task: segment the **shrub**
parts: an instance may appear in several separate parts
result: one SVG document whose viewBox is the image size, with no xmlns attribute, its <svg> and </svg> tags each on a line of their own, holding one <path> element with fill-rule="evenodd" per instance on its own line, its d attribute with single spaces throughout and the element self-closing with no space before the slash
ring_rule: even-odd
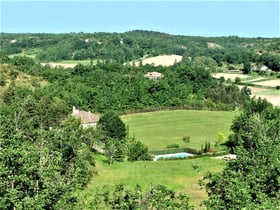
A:
<svg viewBox="0 0 280 210">
<path fill-rule="evenodd" d="M 171 145 L 167 145 L 166 148 L 179 148 L 180 147 L 179 144 L 169 144 Z"/>
<path fill-rule="evenodd" d="M 241 79 L 238 77 L 235 78 L 235 83 L 237 84 L 241 82 Z"/>
</svg>

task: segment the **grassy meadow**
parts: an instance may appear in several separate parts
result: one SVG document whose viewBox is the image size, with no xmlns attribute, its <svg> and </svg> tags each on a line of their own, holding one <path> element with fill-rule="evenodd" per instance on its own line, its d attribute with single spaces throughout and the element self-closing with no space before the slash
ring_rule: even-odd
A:
<svg viewBox="0 0 280 210">
<path fill-rule="evenodd" d="M 223 133 L 226 139 L 230 132 L 230 126 L 234 117 L 239 113 L 235 111 L 231 112 L 217 111 L 205 111 L 183 110 L 177 110 L 173 111 L 164 111 L 135 114 L 122 116 L 122 119 L 127 126 L 128 124 L 129 136 L 133 136 L 148 146 L 149 150 L 156 150 L 165 149 L 167 145 L 174 144 L 178 144 L 182 147 L 188 147 L 200 150 L 202 145 L 204 145 L 206 141 L 210 141 L 212 147 L 216 143 L 219 132 Z M 182 140 L 184 136 L 190 136 L 190 142 L 187 146 Z"/>
<path fill-rule="evenodd" d="M 79 193 L 79 207 L 91 200 L 94 196 L 96 189 L 101 188 L 105 185 L 113 186 L 121 182 L 131 189 L 138 183 L 145 190 L 150 189 L 151 185 L 162 184 L 177 192 L 182 192 L 186 194 L 190 197 L 190 203 L 195 206 L 195 209 L 199 209 L 200 202 L 208 198 L 205 190 L 200 187 L 198 182 L 208 171 L 215 172 L 221 171 L 224 167 L 226 163 L 224 160 L 214 159 L 210 157 L 193 158 L 180 160 L 158 161 L 114 162 L 111 166 L 106 162 L 107 158 L 102 155 L 95 155 L 97 175 L 93 176 L 86 189 Z M 169 144 L 178 144 L 184 147 L 186 146 L 182 139 L 183 136 L 188 135 L 191 137 L 188 147 L 199 149 L 206 141 L 210 141 L 214 144 L 216 142 L 218 132 L 222 132 L 227 136 L 230 132 L 230 126 L 233 119 L 239 112 L 194 111 L 192 110 L 176 110 L 174 111 L 163 111 L 128 115 L 122 116 L 122 119 L 129 127 L 130 136 L 134 136 L 148 146 L 150 150 L 163 149 Z"/>
<path fill-rule="evenodd" d="M 206 190 L 201 189 L 198 182 L 205 174 L 208 171 L 217 172 L 222 170 L 226 163 L 226 161 L 214 159 L 207 157 L 192 159 L 179 160 L 161 161 L 149 161 L 127 162 L 114 162 L 113 165 L 109 166 L 104 156 L 100 155 L 96 155 L 95 158 L 98 175 L 94 176 L 91 181 L 83 192 L 79 194 L 79 202 L 86 202 L 94 197 L 94 193 L 97 188 L 101 188 L 105 185 L 113 186 L 116 184 L 121 183 L 125 184 L 125 186 L 133 188 L 137 183 L 144 189 L 148 190 L 151 186 L 151 185 L 162 184 L 177 192 L 182 192 L 186 194 L 190 197 L 190 203 L 198 208 L 200 203 L 207 198 Z"/>
</svg>

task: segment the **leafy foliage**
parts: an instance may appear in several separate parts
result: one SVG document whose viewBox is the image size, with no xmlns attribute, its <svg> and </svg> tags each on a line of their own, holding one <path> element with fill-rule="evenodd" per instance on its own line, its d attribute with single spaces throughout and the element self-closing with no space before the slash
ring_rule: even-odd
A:
<svg viewBox="0 0 280 210">
<path fill-rule="evenodd" d="M 202 66 L 213 70 L 224 62 L 231 64 L 241 64 L 246 61 L 267 65 L 270 68 L 275 71 L 279 71 L 279 38 L 244 38 L 235 36 L 223 37 L 202 37 L 178 36 L 162 33 L 150 31 L 137 30 L 124 33 L 92 33 L 46 34 L 15 34 L 1 33 L 1 43 L 0 41 L 1 50 L 8 54 L 24 53 L 28 55 L 35 55 L 38 60 L 43 61 L 54 61 L 74 59 L 75 60 L 82 60 L 86 59 L 108 61 L 115 61 L 119 63 L 123 63 L 141 58 L 144 56 L 155 56 L 163 54 L 172 54 L 183 55 L 184 62 L 188 63 L 190 58 L 195 61 L 195 66 Z M 15 43 L 10 41 L 15 39 Z"/>
<path fill-rule="evenodd" d="M 280 130 L 280 113 L 279 109 L 271 107 L 266 101 L 259 100 L 256 102 L 252 102 L 238 118 L 234 121 L 232 128 L 234 132 L 232 139 L 233 141 L 233 151 L 237 154 L 237 159 L 229 162 L 222 173 L 215 174 L 209 173 L 204 179 L 204 184 L 209 196 L 209 200 L 205 201 L 206 207 L 212 209 L 274 209 L 280 208 L 280 184 L 279 180 L 280 174 L 279 168 Z"/>
<path fill-rule="evenodd" d="M 125 188 L 124 184 L 118 184 L 111 190 L 105 186 L 97 190 L 94 199 L 88 203 L 83 206 L 78 206 L 77 208 L 105 209 L 194 209 L 188 202 L 189 200 L 187 196 L 181 193 L 177 194 L 173 191 L 162 185 L 158 185 L 152 186 L 149 191 L 143 191 L 139 185 L 136 185 L 133 190 Z"/>
<path fill-rule="evenodd" d="M 146 160 L 152 160 L 152 158 L 148 151 L 148 147 L 144 145 L 144 144 L 139 141 L 135 140 L 137 139 L 132 138 L 128 143 L 128 159 L 129 161 Z"/>
<path fill-rule="evenodd" d="M 126 130 L 125 125 L 119 117 L 118 115 L 113 112 L 107 112 L 101 117 L 98 124 L 104 132 L 108 137 L 117 139 L 118 140 L 124 140 L 126 136 Z"/>
<path fill-rule="evenodd" d="M 91 176 L 95 172 L 93 158 L 90 149 L 83 141 L 87 143 L 86 136 L 80 126 L 78 121 L 71 119 L 66 120 L 58 129 L 52 130 L 43 130 L 39 127 L 40 123 L 40 113 L 36 111 L 36 100 L 28 95 L 20 106 L 14 108 L 15 104 L 11 107 L 1 105 L 0 112 L 0 145 L 1 149 L 0 162 L 1 166 L 0 175 L 0 191 L 1 197 L 0 201 L 1 209 L 53 209 L 57 208 L 70 209 L 71 203 L 75 203 L 75 197 L 73 193 L 83 188 Z"/>
</svg>

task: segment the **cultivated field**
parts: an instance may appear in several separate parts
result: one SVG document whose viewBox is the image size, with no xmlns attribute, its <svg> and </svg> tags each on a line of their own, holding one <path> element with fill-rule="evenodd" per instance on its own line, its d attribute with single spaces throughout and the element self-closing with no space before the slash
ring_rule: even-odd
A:
<svg viewBox="0 0 280 210">
<path fill-rule="evenodd" d="M 148 64 L 156 66 L 171 66 L 178 62 L 182 61 L 182 56 L 178 55 L 161 55 L 159 56 L 147 58 L 142 60 L 142 64 L 144 65 Z M 139 66 L 140 62 L 141 61 L 136 61 L 135 64 L 137 66 Z M 132 65 L 132 62 L 129 63 Z"/>
<path fill-rule="evenodd" d="M 228 78 L 229 80 L 234 81 L 236 77 L 238 77 L 243 80 L 241 81 L 247 83 L 248 83 L 248 87 L 250 88 L 252 93 L 252 97 L 260 98 L 265 99 L 271 103 L 275 106 L 280 106 L 280 97 L 279 90 L 272 90 L 271 88 L 275 88 L 276 86 L 280 86 L 280 79 L 270 79 L 262 77 L 251 76 L 240 74 L 221 73 L 217 73 L 212 76 L 216 78 L 224 77 L 226 81 Z M 250 86 L 250 84 L 256 85 L 260 86 L 258 87 Z M 239 85 L 240 90 L 245 85 Z"/>
<path fill-rule="evenodd" d="M 214 76 L 213 77 L 218 79 L 222 77 L 226 78 L 224 79 L 226 80 L 230 79 L 230 80 L 234 81 L 237 77 L 241 79 L 249 77 L 247 75 L 241 74 L 224 73 L 216 73 L 212 75 Z"/>
<path fill-rule="evenodd" d="M 42 66 L 49 65 L 52 67 L 59 67 L 60 66 L 64 68 L 73 68 L 78 64 L 68 64 L 62 63 L 51 62 L 47 63 L 41 63 Z"/>
<path fill-rule="evenodd" d="M 239 113 L 235 112 L 200 111 L 188 110 L 176 110 L 174 111 L 163 111 L 128 115 L 122 116 L 122 119 L 129 128 L 129 135 L 134 137 L 148 146 L 149 150 L 157 150 L 166 148 L 167 145 L 174 144 L 178 144 L 183 147 L 187 147 L 182 138 L 185 136 L 190 136 L 190 142 L 187 146 L 195 149 L 200 150 L 202 145 L 204 145 L 206 141 L 210 141 L 213 146 L 217 140 L 217 136 L 219 132 L 223 133 L 227 137 L 230 132 L 230 126 L 234 117 Z"/>
<path fill-rule="evenodd" d="M 60 62 L 56 62 L 42 63 L 40 64 L 44 66 L 48 64 L 49 65 L 52 67 L 56 67 L 60 66 L 66 68 L 73 68 L 78 64 L 86 65 L 90 65 L 91 64 L 91 60 L 89 59 L 85 59 L 87 60 L 64 60 Z M 93 65 L 97 64 L 97 60 L 93 60 L 92 63 Z"/>
<path fill-rule="evenodd" d="M 248 88 L 250 89 L 252 93 L 252 97 L 260 98 L 265 99 L 269 102 L 275 106 L 280 107 L 280 90 L 264 88 L 259 87 L 249 86 Z M 244 87 L 244 85 L 239 85 L 239 87 L 240 89 Z M 269 81 L 264 81 L 267 83 L 271 82 L 268 80 Z"/>
<path fill-rule="evenodd" d="M 274 80 L 269 80 L 260 82 L 256 82 L 253 84 L 264 86 L 273 87 L 280 86 L 280 79 L 276 79 Z"/>
</svg>

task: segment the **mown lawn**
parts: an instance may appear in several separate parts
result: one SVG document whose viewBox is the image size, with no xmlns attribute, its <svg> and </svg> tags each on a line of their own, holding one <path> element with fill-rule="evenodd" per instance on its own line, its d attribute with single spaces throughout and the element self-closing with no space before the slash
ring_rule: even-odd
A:
<svg viewBox="0 0 280 210">
<path fill-rule="evenodd" d="M 202 145 L 204 145 L 206 141 L 210 141 L 213 148 L 217 140 L 218 133 L 220 132 L 224 134 L 226 139 L 230 133 L 230 126 L 234 118 L 239 113 L 236 111 L 229 112 L 221 111 L 205 111 L 183 110 L 176 110 L 174 111 L 163 111 L 128 115 L 122 116 L 122 119 L 129 129 L 129 135 L 139 140 L 148 146 L 149 150 L 157 150 L 166 148 L 167 145 L 174 144 L 178 144 L 182 147 L 186 147 L 186 146 L 182 139 L 185 136 L 190 136 L 190 142 L 187 146 L 195 149 L 200 150 Z"/>
<path fill-rule="evenodd" d="M 204 176 L 207 171 L 217 172 L 222 170 L 226 163 L 222 160 L 213 159 L 208 157 L 181 160 L 159 161 L 150 161 L 128 162 L 114 162 L 113 165 L 109 166 L 104 156 L 100 155 L 96 155 L 95 157 L 98 174 L 93 177 L 91 181 L 83 192 L 79 194 L 79 202 L 85 203 L 94 197 L 94 194 L 97 188 L 101 188 L 105 185 L 113 186 L 119 183 L 123 183 L 127 186 L 132 188 L 138 183 L 143 189 L 149 189 L 151 185 L 162 184 L 177 192 L 182 192 L 186 194 L 190 197 L 190 203 L 198 207 L 201 202 L 207 198 L 205 190 L 200 188 L 198 181 Z"/>
</svg>

